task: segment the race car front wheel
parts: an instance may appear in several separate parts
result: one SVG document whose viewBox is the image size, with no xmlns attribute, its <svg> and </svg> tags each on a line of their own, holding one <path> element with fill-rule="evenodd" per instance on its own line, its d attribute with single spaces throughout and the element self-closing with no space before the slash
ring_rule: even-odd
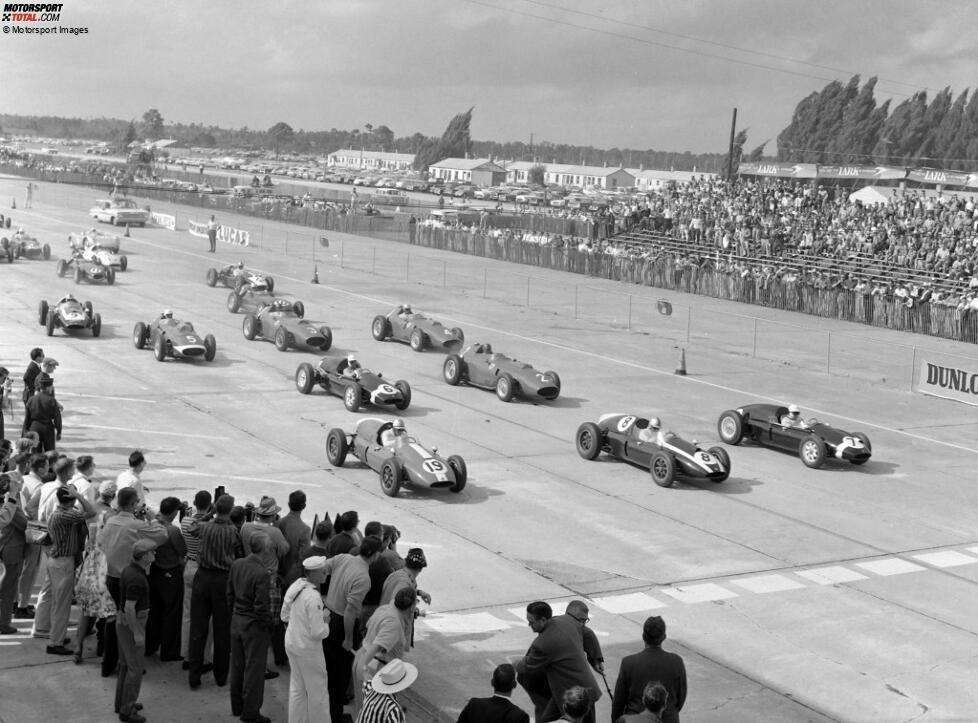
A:
<svg viewBox="0 0 978 723">
<path fill-rule="evenodd" d="M 213 361 L 216 355 L 216 340 L 214 336 L 209 334 L 204 338 L 205 356 L 204 354 L 205 361 L 209 362 Z"/>
<path fill-rule="evenodd" d="M 460 383 L 462 375 L 462 362 L 460 357 L 456 354 L 450 354 L 446 359 L 443 368 L 443 376 L 447 384 L 455 386 Z"/>
<path fill-rule="evenodd" d="M 594 460 L 599 456 L 602 445 L 602 434 L 598 425 L 592 422 L 586 422 L 579 426 L 575 437 L 576 447 L 579 454 L 583 459 Z"/>
<path fill-rule="evenodd" d="M 372 335 L 376 341 L 385 341 L 390 334 L 389 322 L 386 317 L 377 315 L 374 319 L 371 326 Z"/>
<path fill-rule="evenodd" d="M 345 408 L 351 412 L 357 412 L 360 407 L 362 396 L 362 391 L 360 385 L 355 382 L 348 384 L 343 395 Z"/>
<path fill-rule="evenodd" d="M 326 457 L 330 464 L 337 467 L 341 467 L 344 463 L 348 452 L 348 445 L 345 434 L 342 429 L 334 428 L 328 432 L 326 440 Z"/>
<path fill-rule="evenodd" d="M 650 474 L 653 480 L 658 486 L 665 487 L 671 487 L 675 478 L 675 463 L 672 457 L 667 453 L 660 451 L 655 451 L 650 458 Z"/>
<path fill-rule="evenodd" d="M 458 493 L 462 491 L 466 485 L 467 481 L 467 468 L 464 459 L 458 455 L 450 455 L 446 461 L 453 472 L 455 477 L 455 482 L 450 489 L 453 493 Z"/>
<path fill-rule="evenodd" d="M 101 332 L 102 322 L 100 314 L 96 313 L 92 319 L 92 326 L 91 326 L 93 337 L 99 337 Z"/>
<path fill-rule="evenodd" d="M 412 396 L 411 388 L 408 382 L 403 380 L 398 380 L 393 385 L 401 394 L 401 399 L 394 404 L 397 409 L 402 411 L 408 408 L 411 402 Z"/>
<path fill-rule="evenodd" d="M 143 349 L 147 340 L 147 327 L 145 323 L 141 322 L 136 322 L 133 332 L 133 343 L 136 349 Z"/>
<path fill-rule="evenodd" d="M 39 308 L 38 312 L 39 318 L 39 324 L 43 326 L 46 324 L 47 319 L 49 311 L 49 305 L 46 300 L 42 300 L 39 304 Z"/>
<path fill-rule="evenodd" d="M 826 458 L 825 446 L 820 440 L 814 437 L 809 437 L 800 441 L 798 454 L 805 465 L 810 468 L 816 469 L 823 466 Z"/>
<path fill-rule="evenodd" d="M 315 378 L 315 373 L 311 364 L 305 363 L 301 363 L 297 369 L 295 377 L 295 385 L 300 394 L 309 394 L 312 390 Z"/>
<path fill-rule="evenodd" d="M 403 468 L 399 461 L 395 458 L 391 458 L 384 462 L 379 473 L 381 487 L 384 494 L 390 497 L 395 497 L 398 493 L 401 486 L 403 474 Z"/>
</svg>

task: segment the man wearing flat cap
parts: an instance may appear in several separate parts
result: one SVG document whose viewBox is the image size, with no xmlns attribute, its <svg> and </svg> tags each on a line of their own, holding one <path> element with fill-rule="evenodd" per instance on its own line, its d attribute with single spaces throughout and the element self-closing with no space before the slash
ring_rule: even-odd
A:
<svg viewBox="0 0 978 723">
<path fill-rule="evenodd" d="M 407 587 L 413 590 L 416 596 L 427 604 L 431 603 L 431 595 L 418 587 L 417 579 L 421 572 L 428 564 L 422 548 L 410 548 L 406 556 L 404 567 L 391 573 L 384 582 L 380 600 L 381 606 L 392 602 L 399 589 Z M 410 627 L 408 631 L 409 644 L 413 647 L 414 635 L 414 619 L 419 616 L 415 602 L 412 612 Z"/>
<path fill-rule="evenodd" d="M 626 657 L 622 660 L 612 702 L 611 719 L 616 722 L 622 715 L 644 712 L 643 693 L 649 682 L 657 682 L 664 686 L 668 694 L 667 703 L 662 715 L 662 723 L 680 723 L 679 713 L 685 702 L 687 694 L 687 680 L 683 659 L 677 654 L 665 651 L 660 647 L 666 637 L 666 624 L 660 616 L 651 616 L 644 622 L 642 635 L 645 646 L 643 651 Z"/>
<path fill-rule="evenodd" d="M 138 701 L 143 671 L 146 622 L 149 610 L 150 590 L 147 574 L 155 558 L 156 542 L 148 539 L 138 539 L 133 543 L 130 563 L 120 574 L 120 606 L 116 621 L 116 636 L 118 643 L 119 664 L 115 698 L 115 709 L 123 723 L 144 723 L 146 718 L 139 713 L 143 706 Z"/>
<path fill-rule="evenodd" d="M 281 508 L 272 497 L 263 496 L 255 510 L 254 520 L 243 524 L 241 528 L 241 537 L 246 550 L 252 536 L 258 534 L 266 536 L 267 544 L 261 558 L 269 577 L 269 601 L 272 620 L 272 633 L 271 644 L 276 665 L 283 666 L 287 663 L 287 656 L 284 645 L 284 629 L 279 618 L 282 602 L 281 573 L 286 572 L 280 562 L 288 556 L 290 545 L 276 523 Z M 274 672 L 270 677 L 278 677 Z"/>
<path fill-rule="evenodd" d="M 39 378 L 37 382 L 37 392 L 27 403 L 22 431 L 22 435 L 31 430 L 38 434 L 43 452 L 54 450 L 56 441 L 61 440 L 62 426 L 61 408 L 54 396 L 53 381 L 49 378 L 45 380 Z"/>
<path fill-rule="evenodd" d="M 288 623 L 285 634 L 285 646 L 291 669 L 289 693 L 288 716 L 289 723 L 328 723 L 328 702 L 326 693 L 327 673 L 323 651 L 322 642 L 329 634 L 329 617 L 318 588 L 326 579 L 326 556 L 316 555 L 302 560 L 302 575 L 290 585 L 284 595 L 280 617 L 283 622 Z"/>
</svg>

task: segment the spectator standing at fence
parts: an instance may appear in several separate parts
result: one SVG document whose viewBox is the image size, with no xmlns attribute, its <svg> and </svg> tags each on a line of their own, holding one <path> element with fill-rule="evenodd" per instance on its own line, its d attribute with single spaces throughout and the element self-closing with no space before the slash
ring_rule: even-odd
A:
<svg viewBox="0 0 978 723">
<path fill-rule="evenodd" d="M 269 723 L 269 719 L 260 713 L 264 697 L 265 665 L 270 639 L 272 623 L 269 589 L 269 575 L 262 557 L 270 542 L 266 532 L 256 532 L 249 537 L 247 544 L 250 554 L 232 563 L 227 585 L 227 604 L 231 612 L 231 645 L 229 685 L 232 714 L 244 721 L 256 723 Z"/>
<path fill-rule="evenodd" d="M 118 492 L 126 488 L 131 488 L 136 491 L 138 500 L 137 509 L 146 506 L 146 495 L 147 491 L 141 479 L 141 475 L 146 466 L 146 461 L 143 453 L 139 450 L 134 450 L 128 457 L 129 468 L 118 475 L 116 480 Z"/>
<path fill-rule="evenodd" d="M 408 221 L 409 239 L 409 244 L 413 245 L 416 244 L 417 224 L 417 219 L 412 212 Z"/>
<path fill-rule="evenodd" d="M 150 589 L 147 573 L 155 557 L 155 543 L 146 539 L 140 539 L 133 544 L 130 562 L 122 571 L 120 579 L 120 604 L 117 622 L 118 655 L 120 663 L 115 696 L 115 710 L 123 723 L 144 723 L 146 718 L 139 713 L 143 706 L 138 701 L 144 666 L 143 653 L 146 631 L 146 621 L 150 604 Z"/>
<path fill-rule="evenodd" d="M 318 591 L 326 578 L 326 556 L 314 555 L 304 559 L 301 564 L 303 575 L 292 583 L 284 595 L 280 619 L 288 624 L 285 636 L 285 645 L 291 669 L 289 692 L 288 720 L 292 723 L 326 723 L 328 719 L 327 674 L 323 652 L 322 641 L 329 635 L 328 612 Z"/>
<path fill-rule="evenodd" d="M 215 215 L 211 215 L 207 225 L 207 235 L 209 243 L 209 252 L 214 253 L 216 250 L 216 243 L 218 227 L 216 220 Z"/>
<path fill-rule="evenodd" d="M 27 546 L 25 534 L 27 523 L 27 518 L 22 508 L 20 495 L 21 481 L 5 473 L 0 475 L 0 489 L 6 488 L 6 493 L 0 501 L 0 579 L 0 635 L 18 634 L 19 630 L 11 625 L 11 620 L 18 594 L 18 586 Z"/>
<path fill-rule="evenodd" d="M 40 438 L 42 450 L 46 452 L 55 449 L 56 441 L 60 441 L 62 432 L 62 419 L 60 406 L 54 397 L 53 381 L 49 378 L 45 380 L 37 380 L 37 392 L 28 402 L 26 408 L 22 434 L 31 431 L 36 432 Z"/>
<path fill-rule="evenodd" d="M 661 718 L 666 723 L 679 723 L 679 714 L 687 697 L 687 680 L 683 659 L 677 654 L 662 650 L 661 646 L 666 637 L 666 624 L 660 616 L 651 616 L 644 622 L 642 637 L 646 647 L 641 652 L 627 656 L 622 660 L 612 702 L 611 719 L 616 722 L 623 714 L 641 713 L 646 707 L 642 699 L 647 686 L 651 682 L 661 683 L 668 693 L 667 702 Z"/>
<path fill-rule="evenodd" d="M 38 186 L 32 182 L 28 182 L 26 186 L 26 190 L 25 209 L 29 209 L 32 208 L 33 190 Z"/>
<path fill-rule="evenodd" d="M 33 348 L 30 353 L 30 361 L 23 376 L 24 387 L 22 397 L 25 407 L 30 399 L 36 392 L 35 382 L 37 377 L 41 372 L 41 364 L 44 358 L 44 351 L 40 348 Z"/>
<path fill-rule="evenodd" d="M 496 667 L 492 674 L 491 683 L 493 690 L 492 698 L 471 698 L 459 715 L 457 723 L 529 723 L 529 715 L 511 701 L 512 692 L 516 687 L 516 673 L 514 667 L 507 662 Z"/>
<path fill-rule="evenodd" d="M 180 653 L 181 643 L 181 625 L 183 602 L 183 568 L 186 556 L 186 544 L 179 528 L 173 523 L 183 504 L 177 497 L 167 497 L 161 501 L 157 519 L 167 532 L 167 540 L 156 549 L 155 559 L 149 570 L 150 596 L 150 610 L 146 630 L 146 656 L 152 655 L 159 649 L 161 662 L 182 660 Z"/>
</svg>

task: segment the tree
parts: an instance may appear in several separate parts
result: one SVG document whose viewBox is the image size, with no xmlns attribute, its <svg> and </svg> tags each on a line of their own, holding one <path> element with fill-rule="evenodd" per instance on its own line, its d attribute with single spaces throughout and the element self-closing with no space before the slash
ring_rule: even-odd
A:
<svg viewBox="0 0 978 723">
<path fill-rule="evenodd" d="M 728 168 L 732 168 L 735 174 L 742 159 L 743 153 L 743 148 L 747 141 L 747 135 L 748 129 L 742 129 L 735 134 L 732 146 L 732 163 L 728 164 L 728 154 L 725 154 L 722 161 L 722 172 L 725 174 Z"/>
<path fill-rule="evenodd" d="M 131 120 L 124 130 L 115 137 L 115 144 L 123 149 L 127 149 L 137 138 L 137 133 L 134 120 Z"/>
<path fill-rule="evenodd" d="M 144 113 L 142 117 L 142 127 L 143 137 L 149 140 L 154 141 L 159 139 L 163 136 L 164 128 L 164 121 L 162 116 L 157 109 L 151 108 Z"/>
<path fill-rule="evenodd" d="M 373 130 L 374 144 L 382 151 L 392 151 L 395 145 L 395 136 L 392 130 L 384 124 Z"/>
<path fill-rule="evenodd" d="M 289 145 L 294 139 L 294 132 L 290 125 L 284 122 L 278 122 L 266 131 L 272 146 L 277 154 L 281 147 Z"/>
<path fill-rule="evenodd" d="M 217 141 L 212 133 L 206 131 L 202 131 L 193 136 L 190 142 L 192 146 L 209 147 L 214 147 L 217 145 Z"/>
<path fill-rule="evenodd" d="M 472 142 L 470 135 L 470 124 L 474 106 L 464 113 L 458 114 L 452 118 L 442 136 L 437 142 L 431 145 L 427 145 L 418 151 L 415 160 L 415 169 L 426 170 L 431 165 L 444 159 L 453 157 L 464 158 L 471 152 Z"/>
<path fill-rule="evenodd" d="M 751 162 L 757 162 L 762 161 L 764 149 L 770 141 L 770 138 L 762 143 L 745 156 L 744 160 Z"/>
<path fill-rule="evenodd" d="M 545 186 L 545 177 L 546 169 L 543 165 L 537 164 L 529 169 L 527 178 L 530 185 L 534 185 Z"/>
</svg>

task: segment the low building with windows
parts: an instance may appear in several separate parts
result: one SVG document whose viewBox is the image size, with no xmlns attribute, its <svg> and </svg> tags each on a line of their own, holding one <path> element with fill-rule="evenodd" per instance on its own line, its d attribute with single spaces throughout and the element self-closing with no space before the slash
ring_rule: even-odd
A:
<svg viewBox="0 0 978 723">
<path fill-rule="evenodd" d="M 671 171 L 648 169 L 626 169 L 632 173 L 635 179 L 635 186 L 637 190 L 644 192 L 661 190 L 670 185 L 682 185 L 688 183 L 697 178 L 714 177 L 718 174 L 686 171 Z"/>
<path fill-rule="evenodd" d="M 327 168 L 335 168 L 376 171 L 400 171 L 412 169 L 415 159 L 415 154 L 395 153 L 349 149 L 341 149 L 330 153 L 327 157 Z"/>
<path fill-rule="evenodd" d="M 478 159 L 447 158 L 429 166 L 429 180 L 442 180 L 446 182 L 453 182 L 470 183 L 474 185 L 485 187 L 500 185 L 506 181 L 507 170 L 495 162 L 488 158 Z"/>
</svg>

